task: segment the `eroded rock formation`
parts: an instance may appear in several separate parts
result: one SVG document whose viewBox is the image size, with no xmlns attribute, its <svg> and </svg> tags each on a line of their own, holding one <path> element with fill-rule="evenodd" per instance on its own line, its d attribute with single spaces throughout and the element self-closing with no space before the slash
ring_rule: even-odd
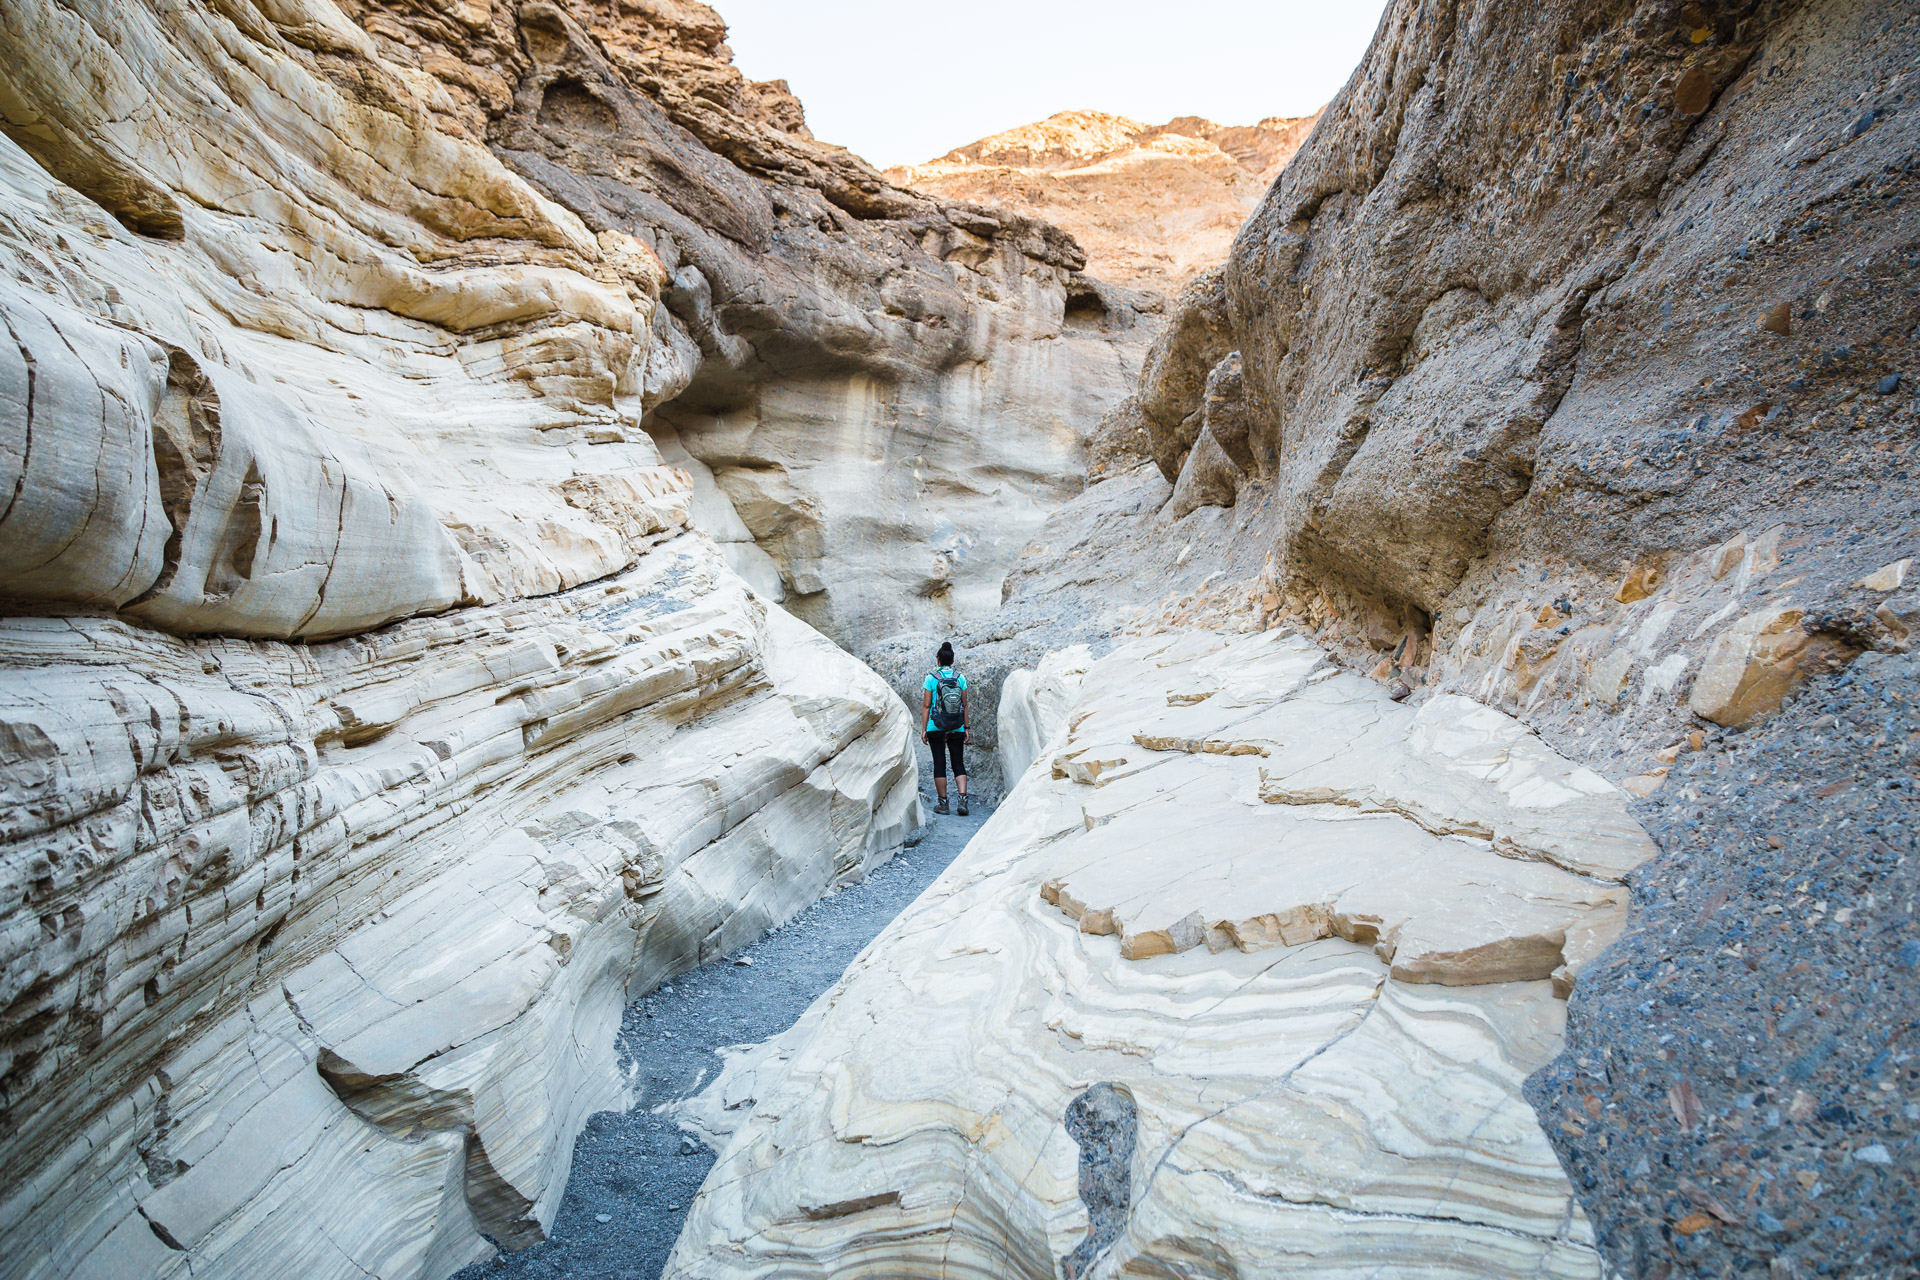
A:
<svg viewBox="0 0 1920 1280">
<path fill-rule="evenodd" d="M 886 688 L 801 624 L 753 599 L 705 543 L 683 535 L 611 579 L 544 599 L 470 609 L 314 647 L 173 638 L 108 618 L 22 618 L 6 624 L 1 685 L 10 742 L 8 860 L 21 870 L 9 916 L 6 1232 L 32 1247 L 7 1262 L 17 1276 L 258 1275 L 295 1256 L 304 1275 L 443 1275 L 471 1260 L 540 1240 L 563 1191 L 572 1138 L 587 1115 L 622 1098 L 611 1042 L 628 994 L 737 946 L 887 855 L 918 819 L 904 713 Z"/>
<path fill-rule="evenodd" d="M 736 1126 L 684 1230 L 667 1275 L 995 1276 L 1364 1274 L 1600 1276 L 1591 1233 L 1520 1084 L 1559 1048 L 1564 1006 L 1554 993 L 1616 936 L 1626 916 L 1621 876 L 1655 852 L 1612 785 L 1554 753 L 1507 716 L 1458 697 L 1406 708 L 1299 637 L 1178 632 L 1133 642 L 1088 667 L 1068 714 L 1028 708 L 1049 725 L 1047 748 L 967 851 L 775 1048 L 781 1064 L 736 1061 L 722 1084 Z M 1125 1140 L 1089 1138 L 1089 1086 L 1125 1097 L 1105 1109 Z"/>
<path fill-rule="evenodd" d="M 721 21 L 700 4 L 648 5 L 613 10 L 534 3 L 478 32 L 455 32 L 461 61 L 513 69 L 512 100 L 487 106 L 486 137 L 507 164 L 590 226 L 629 232 L 655 249 L 668 280 L 641 398 L 648 426 L 668 456 L 695 477 L 697 523 L 727 544 L 731 560 L 768 594 L 854 651 L 897 631 L 941 630 L 991 610 L 1008 567 L 1048 514 L 1079 490 L 1085 432 L 1133 380 L 1148 336 L 1131 293 L 1085 279 L 1083 252 L 1056 227 L 1013 213 L 931 198 L 893 186 L 855 156 L 810 138 L 796 102 L 777 87 L 747 83 L 730 64 Z M 445 42 L 446 19 L 407 11 L 384 16 L 412 44 Z"/>
<path fill-rule="evenodd" d="M 916 688 L 933 630 L 958 632 L 983 748 L 1024 780 L 966 857 L 789 1035 L 737 1060 L 693 1115 L 728 1148 L 692 1214 L 674 1274 L 1602 1274 L 1896 1268 L 1911 1256 L 1916 1059 L 1905 1043 L 1915 968 L 1910 669 L 1915 545 L 1915 10 L 1854 0 L 1509 7 L 1395 0 L 1370 53 L 1232 244 L 1153 324 L 1145 297 L 1090 278 L 1070 237 L 1028 217 L 906 190 L 811 135 L 791 94 L 732 69 L 719 17 L 691 2 L 406 4 L 262 0 L 203 7 L 21 1 L 1 9 L 0 174 L 0 786 L 7 798 L 0 905 L 0 1275 L 258 1275 L 299 1257 L 303 1275 L 431 1277 L 547 1230 L 581 1118 L 623 1096 L 607 1049 L 625 996 L 729 948 L 872 865 L 916 822 L 909 715 L 881 681 L 773 600 Z M 1043 129 L 963 162 L 1122 183 L 1206 130 L 1091 121 L 1084 157 Z"/>
<path fill-rule="evenodd" d="M 1912 1250 L 1912 1220 L 1915 1060 L 1892 1008 L 1911 1004 L 1919 949 L 1908 912 L 1920 850 L 1898 812 L 1913 789 L 1913 716 L 1897 686 L 1916 621 L 1916 361 L 1915 117 L 1908 109 L 1920 12 L 1840 3 L 1573 5 L 1532 12 L 1414 2 L 1390 5 L 1374 47 L 1214 272 L 1196 277 L 1170 312 L 1136 390 L 1090 442 L 1090 491 L 1053 516 L 1008 580 L 1004 611 L 958 639 L 985 664 L 1031 667 L 1046 650 L 1173 626 L 1298 628 L 1415 705 L 1466 695 L 1508 712 L 1633 796 L 1661 835 L 1662 855 L 1628 876 L 1636 913 L 1617 952 L 1572 992 L 1568 1054 L 1536 1078 L 1532 1094 L 1612 1266 L 1633 1275 L 1897 1271 Z"/>
<path fill-rule="evenodd" d="M 1269 118 L 1249 126 L 1223 126 L 1189 115 L 1155 127 L 1102 111 L 1069 111 L 968 144 L 927 163 L 886 170 L 889 179 L 926 193 L 986 205 L 1049 221 L 1071 233 L 1087 254 L 1087 273 L 1107 281 L 1170 295 L 1199 272 L 1221 263 L 1247 216 L 1320 117 Z M 1070 306 L 1094 307 L 1098 299 L 1070 299 Z"/>
<path fill-rule="evenodd" d="M 718 17 L 695 3 L 611 11 L 511 2 L 436 9 L 309 0 L 183 8 L 104 1 L 0 10 L 0 572 L 0 786 L 6 799 L 0 1013 L 0 1273 L 19 1276 L 262 1275 L 433 1277 L 545 1233 L 583 1117 L 623 1097 L 610 1043 L 626 996 L 736 946 L 887 855 L 919 820 L 906 712 L 880 680 L 740 578 L 851 634 L 861 601 L 825 608 L 831 585 L 908 563 L 890 525 L 867 561 L 795 578 L 877 505 L 851 508 L 761 442 L 728 436 L 722 466 L 703 432 L 757 419 L 763 386 L 874 405 L 782 427 L 851 431 L 883 466 L 894 408 L 940 448 L 909 536 L 948 537 L 966 591 L 1070 490 L 1086 406 L 1129 371 L 1122 338 L 1064 327 L 1080 251 L 1052 227 L 895 190 L 855 158 L 811 140 L 791 96 L 731 70 Z M 995 396 L 1031 402 L 1021 430 L 999 430 Z M 773 536 L 817 515 L 811 550 Z"/>
<path fill-rule="evenodd" d="M 969 637 L 989 647 L 1038 627 L 1052 648 L 1121 623 L 1302 626 L 1382 678 L 1473 695 L 1565 733 L 1640 788 L 1654 788 L 1690 735 L 1745 724 L 1865 649 L 1906 646 L 1917 608 L 1903 565 L 1913 556 L 1914 334 L 1912 237 L 1903 212 L 1913 179 L 1911 113 L 1898 113 L 1913 14 L 1870 5 L 1568 7 L 1499 54 L 1455 55 L 1483 18 L 1445 5 L 1393 6 L 1367 59 L 1249 221 L 1226 264 L 1187 285 L 1149 351 L 1140 385 L 1089 441 L 1090 493 L 1056 515 L 1007 580 L 1007 611 Z"/>
</svg>

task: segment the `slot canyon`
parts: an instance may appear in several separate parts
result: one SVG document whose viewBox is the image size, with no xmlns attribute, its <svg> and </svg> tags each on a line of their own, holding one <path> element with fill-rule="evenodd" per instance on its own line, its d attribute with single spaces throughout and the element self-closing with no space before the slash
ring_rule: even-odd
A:
<svg viewBox="0 0 1920 1280">
<path fill-rule="evenodd" d="M 1920 1277 L 1920 337 L 1920 0 L 1389 0 L 1351 78 L 1314 114 L 1150 124 L 1088 104 L 887 170 L 815 135 L 789 86 L 736 68 L 725 17 L 695 0 L 0 0 L 0 1280 L 897 1277 L 1444 1278 Z M 920 700 L 942 640 L 968 678 L 972 816 L 935 812 Z M 753 982 L 787 1002 L 727 1023 Z"/>
</svg>

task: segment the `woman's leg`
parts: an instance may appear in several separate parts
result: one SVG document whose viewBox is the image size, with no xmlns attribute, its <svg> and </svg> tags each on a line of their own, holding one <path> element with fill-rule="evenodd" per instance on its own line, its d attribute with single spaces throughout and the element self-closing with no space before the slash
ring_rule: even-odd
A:
<svg viewBox="0 0 1920 1280">
<path fill-rule="evenodd" d="M 964 758 L 964 734 L 956 733 L 949 736 L 948 748 L 958 789 L 958 810 L 960 814 L 967 815 L 969 811 L 968 806 L 967 779 Z"/>
<path fill-rule="evenodd" d="M 947 764 L 946 757 L 947 735 L 939 732 L 929 732 L 926 737 L 931 752 L 936 794 L 939 800 L 943 802 L 947 799 Z"/>
</svg>

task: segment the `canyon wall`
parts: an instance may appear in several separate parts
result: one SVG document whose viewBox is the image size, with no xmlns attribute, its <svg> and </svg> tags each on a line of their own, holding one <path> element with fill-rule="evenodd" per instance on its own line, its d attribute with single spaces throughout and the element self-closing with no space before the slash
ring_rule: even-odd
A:
<svg viewBox="0 0 1920 1280">
<path fill-rule="evenodd" d="M 1216 266 L 1167 303 L 1090 278 L 1070 236 L 1023 215 L 907 190 L 811 135 L 791 94 L 732 69 L 720 18 L 690 1 L 20 3 L 0 7 L 0 98 L 0 727 L 0 975 L 0 1276 L 261 1275 L 432 1277 L 546 1233 L 583 1117 L 624 1097 L 610 1045 L 626 997 L 730 949 L 884 858 L 918 821 L 909 694 L 940 634 L 959 639 L 982 750 L 1001 745 L 1017 788 L 966 856 L 807 1016 L 737 1125 L 675 1257 L 674 1274 L 1373 1274 L 1893 1273 L 1914 1255 L 1915 990 L 1912 661 L 1920 246 L 1914 216 L 1920 9 L 1859 1 L 1501 5 L 1395 0 L 1366 58 Z M 1253 145 L 1176 120 L 1136 150 Z M 1055 171 L 1012 145 L 966 161 Z"/>
<path fill-rule="evenodd" d="M 725 954 L 886 857 L 919 820 L 905 713 L 886 688 L 817 634 L 754 598 L 703 540 L 683 534 L 591 587 L 399 624 L 361 638 L 311 645 L 173 637 L 106 616 L 24 617 L 4 624 L 0 698 L 8 734 L 7 929 L 5 1272 L 9 1276 L 267 1275 L 296 1258 L 301 1276 L 432 1276 L 544 1237 L 564 1189 L 574 1137 L 590 1112 L 622 1104 L 612 1041 L 626 1000 L 673 973 Z"/>
<path fill-rule="evenodd" d="M 1046 619 L 1077 619 L 1062 640 L 1125 624 L 1296 625 L 1336 648 L 1346 662 L 1412 689 L 1467 693 L 1524 716 L 1643 791 L 1656 790 L 1677 753 L 1765 715 L 1807 679 L 1837 670 L 1862 651 L 1904 649 L 1919 609 L 1908 574 L 1915 528 L 1917 249 L 1910 208 L 1916 138 L 1908 96 L 1910 8 L 1867 5 L 1571 5 L 1523 31 L 1471 6 L 1395 4 L 1367 57 L 1236 240 L 1229 261 L 1186 286 L 1149 352 L 1140 384 L 1090 440 L 1090 492 L 1054 516 L 1008 577 L 1005 612 L 968 638 L 995 645 Z"/>
<path fill-rule="evenodd" d="M 901 190 L 845 150 L 814 141 L 784 86 L 750 84 L 730 64 L 723 23 L 705 7 L 688 3 L 567 9 L 535 2 L 479 31 L 407 9 L 380 16 L 399 40 L 443 46 L 464 64 L 513 68 L 511 98 L 481 99 L 487 138 L 505 163 L 591 228 L 628 232 L 655 249 L 666 275 L 657 343 L 641 393 L 643 421 L 666 453 L 695 477 L 695 521 L 728 545 L 730 559 L 775 599 L 853 651 L 897 631 L 940 631 L 994 607 L 1001 578 L 1048 514 L 1079 490 L 1085 432 L 1133 381 L 1151 329 L 1138 323 L 1141 298 L 1083 276 L 1084 255 L 1068 235 L 1032 218 Z"/>
<path fill-rule="evenodd" d="M 1078 276 L 1079 249 L 1050 226 L 899 191 L 847 152 L 813 141 L 790 94 L 732 70 L 719 18 L 699 4 L 415 6 L 280 0 L 206 6 L 22 3 L 0 8 L 0 493 L 0 866 L 0 1275 L 38 1277 L 299 1274 L 430 1278 L 545 1235 L 585 1116 L 624 1097 L 611 1042 L 628 996 L 736 947 L 887 856 L 920 821 L 908 714 L 880 680 L 770 598 L 849 637 L 900 622 L 942 623 L 990 595 L 1029 530 L 1073 490 L 1082 434 L 1145 340 L 1125 299 Z M 888 506 L 847 497 L 880 473 L 902 479 Z"/>
<path fill-rule="evenodd" d="M 1912 685 L 1920 372 L 1920 126 L 1909 102 L 1920 68 L 1920 9 L 1876 3 L 1579 3 L 1532 9 L 1409 0 L 1389 5 L 1373 47 L 1215 269 L 1188 283 L 1149 350 L 1140 384 L 1089 441 L 1090 489 L 1052 516 L 1007 579 L 1003 609 L 955 638 L 1007 722 L 1003 753 L 1016 764 L 1047 743 L 979 844 L 783 1047 L 788 1065 L 726 1147 L 673 1265 L 685 1276 L 934 1268 L 932 1239 L 976 1274 L 1374 1274 L 1381 1264 L 1477 1274 L 1904 1275 L 1914 1255 L 1919 1068 L 1909 1018 L 1920 965 Z M 1386 810 L 1459 833 L 1443 805 L 1392 799 L 1401 765 L 1329 740 L 1320 767 L 1361 767 L 1355 784 L 1289 783 L 1286 762 L 1339 717 L 1262 739 L 1250 729 L 1300 695 L 1284 676 L 1231 694 L 1248 724 L 1161 725 L 1225 695 L 1135 669 L 1142 636 L 1196 629 L 1306 636 L 1375 688 L 1382 718 L 1439 716 L 1464 700 L 1527 727 L 1652 834 L 1643 861 L 1612 863 L 1618 934 L 1557 984 L 1568 1000 L 1523 1055 L 1487 1044 L 1443 1066 L 1405 1042 L 1377 1054 L 1439 1091 L 1385 1101 L 1328 1039 L 1207 1078 L 1183 1049 L 1250 987 L 1206 972 L 1246 948 L 1263 885 L 1298 887 L 1272 928 L 1312 934 L 1273 973 L 1344 942 L 1340 887 L 1292 885 L 1320 865 L 1312 841 L 1277 836 L 1218 869 L 1210 828 L 1267 799 Z M 1465 1141 L 1452 1167 L 1474 1177 L 1539 1140 L 1559 1158 L 1565 1209 L 1442 1263 L 1416 1251 L 1484 1219 L 1439 1195 L 1386 1203 L 1387 1175 L 1351 1165 L 1352 1152 L 1430 1155 L 1452 1130 L 1448 1102 L 1493 1079 L 1532 1108 L 1514 1130 Z M 948 1001 L 997 1010 L 976 1032 L 1026 1068 L 1005 1080 L 972 1041 L 904 1014 Z M 1356 1036 L 1432 987 L 1392 959 Z M 899 1015 L 938 1050 L 924 1071 L 882 1048 Z M 1069 668 L 1085 670 L 1078 702 L 1049 738 L 1035 726 Z M 1244 751 L 1252 774 L 1237 792 L 1187 777 Z M 1340 1238 L 1313 1235 L 1314 1205 L 1348 1216 Z M 1489 777 L 1537 756 L 1490 754 Z M 1392 1113 L 1414 1130 L 1386 1134 L 1367 1117 Z M 1487 987 L 1521 1001 L 1525 981 Z"/>
<path fill-rule="evenodd" d="M 1392 654 L 1417 683 L 1474 693 L 1543 722 L 1607 725 L 1606 739 L 1651 753 L 1693 728 L 1692 713 L 1727 728 L 1758 712 L 1740 677 L 1771 621 L 1802 634 L 1781 687 L 1864 648 L 1904 643 L 1912 608 L 1895 565 L 1913 550 L 1913 223 L 1904 210 L 1916 134 L 1903 99 L 1912 13 L 1876 5 L 1574 6 L 1522 31 L 1468 7 L 1397 4 L 1358 72 L 1239 237 L 1227 265 L 1189 288 L 1152 354 L 1139 392 L 1102 430 L 1152 460 L 1173 491 L 1157 515 L 1162 550 L 1216 526 L 1233 546 L 1182 568 L 1266 567 L 1264 611 L 1351 640 L 1357 666 Z"/>
</svg>

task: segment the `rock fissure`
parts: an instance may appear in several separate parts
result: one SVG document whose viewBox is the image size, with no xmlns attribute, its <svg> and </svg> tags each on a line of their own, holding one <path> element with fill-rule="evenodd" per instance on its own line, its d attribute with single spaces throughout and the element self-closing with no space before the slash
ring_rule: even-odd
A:
<svg viewBox="0 0 1920 1280">
<path fill-rule="evenodd" d="M 1252 1189 L 1227 1172 L 1208 1169 L 1208 1174 L 1232 1188 L 1235 1193 L 1252 1197 L 1281 1199 L 1291 1205 L 1309 1205 L 1323 1207 L 1332 1211 L 1336 1218 L 1369 1219 L 1384 1219 L 1392 1221 L 1427 1222 L 1450 1226 L 1468 1226 L 1481 1231 L 1492 1230 L 1533 1243 L 1541 1239 L 1523 1233 L 1455 1217 L 1431 1214 L 1399 1213 L 1368 1213 L 1324 1199 L 1297 1199 Z M 1564 1232 L 1557 1231 L 1547 1238 L 1557 1240 L 1564 1237 Z"/>
<path fill-rule="evenodd" d="M 1377 1000 L 1386 980 L 1382 979 L 1376 985 L 1351 1025 L 1342 1030 L 1276 1079 L 1256 1092 L 1237 1099 L 1188 1123 L 1174 1134 L 1155 1160 L 1142 1191 L 1142 1200 L 1147 1195 L 1179 1147 L 1195 1129 L 1218 1120 L 1223 1116 L 1240 1107 L 1285 1092 L 1294 1074 L 1331 1050 L 1360 1029 L 1377 1006 Z M 1211 1174 L 1218 1174 L 1218 1170 L 1205 1170 Z"/>
</svg>

